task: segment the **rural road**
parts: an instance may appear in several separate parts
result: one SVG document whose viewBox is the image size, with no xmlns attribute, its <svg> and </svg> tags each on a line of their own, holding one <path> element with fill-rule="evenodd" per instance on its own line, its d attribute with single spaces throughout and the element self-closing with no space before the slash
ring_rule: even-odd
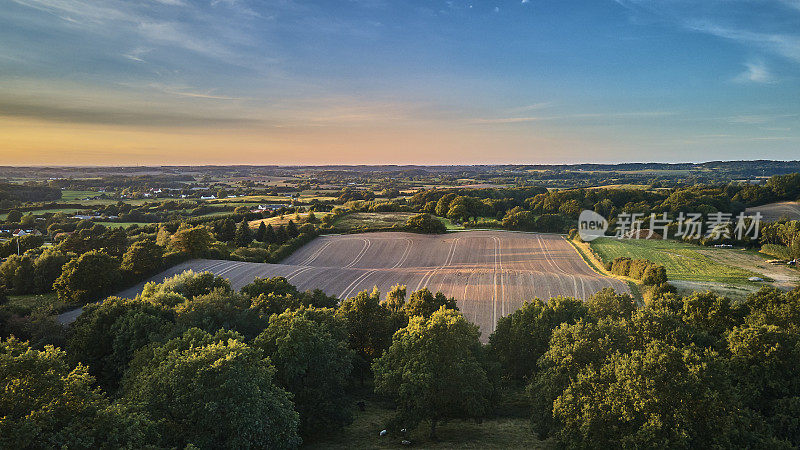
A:
<svg viewBox="0 0 800 450">
<path fill-rule="evenodd" d="M 280 264 L 268 264 L 213 260 L 194 260 L 183 263 L 147 280 L 158 282 L 186 270 L 208 271 L 229 279 L 236 290 L 258 277 L 284 276 L 301 290 L 318 288 L 338 298 L 348 298 L 363 290 L 371 290 L 376 286 L 385 294 L 395 284 L 405 284 L 410 292 L 425 287 L 456 298 L 459 307 L 466 318 L 479 325 L 484 339 L 493 331 L 498 319 L 515 311 L 527 300 L 535 298 L 547 299 L 561 295 L 584 299 L 606 286 L 621 292 L 630 292 L 624 282 L 597 274 L 583 260 L 573 247 L 561 235 L 494 231 L 468 231 L 438 235 L 428 235 L 394 232 L 325 236 L 316 239 L 300 249 Z M 117 295 L 132 298 L 142 291 L 145 281 Z M 63 323 L 71 323 L 80 313 L 80 309 L 62 314 L 58 319 Z"/>
</svg>

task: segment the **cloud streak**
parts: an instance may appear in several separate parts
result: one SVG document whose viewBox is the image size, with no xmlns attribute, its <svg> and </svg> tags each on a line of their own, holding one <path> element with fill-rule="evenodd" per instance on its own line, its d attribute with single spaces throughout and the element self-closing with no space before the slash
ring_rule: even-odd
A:
<svg viewBox="0 0 800 450">
<path fill-rule="evenodd" d="M 0 100 L 0 116 L 22 118 L 59 123 L 64 123 L 142 127 L 242 127 L 260 125 L 265 125 L 264 121 L 254 119 L 225 116 L 208 116 L 175 112 L 148 110 L 139 110 L 101 107 L 80 106 L 63 106 L 48 104 L 41 104 L 8 100 Z"/>
<path fill-rule="evenodd" d="M 776 80 L 774 76 L 762 61 L 758 61 L 756 62 L 749 62 L 745 64 L 746 70 L 734 78 L 734 82 L 745 83 L 749 82 L 756 83 L 775 83 Z"/>
<path fill-rule="evenodd" d="M 687 20 L 686 27 L 691 30 L 708 34 L 721 38 L 756 47 L 768 51 L 796 62 L 800 62 L 800 36 L 788 34 L 758 32 L 731 28 L 718 25 L 706 20 Z"/>
</svg>

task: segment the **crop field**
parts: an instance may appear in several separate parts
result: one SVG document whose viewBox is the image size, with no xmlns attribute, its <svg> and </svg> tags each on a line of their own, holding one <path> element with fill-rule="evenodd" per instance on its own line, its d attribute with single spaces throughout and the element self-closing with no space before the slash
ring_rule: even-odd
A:
<svg viewBox="0 0 800 450">
<path fill-rule="evenodd" d="M 567 241 L 558 235 L 493 231 L 467 231 L 442 235 L 426 235 L 390 232 L 326 236 L 318 238 L 300 249 L 280 264 L 264 264 L 230 261 L 194 260 L 179 265 L 153 278 L 157 282 L 185 270 L 209 271 L 229 279 L 234 288 L 240 288 L 257 277 L 284 276 L 301 290 L 320 288 L 328 294 L 344 299 L 375 287 L 385 294 L 395 284 L 405 284 L 410 292 L 426 287 L 456 298 L 460 309 L 468 319 L 479 325 L 484 339 L 494 330 L 497 319 L 514 311 L 526 301 L 535 298 L 548 299 L 559 295 L 572 296 L 583 299 L 605 287 L 612 287 L 620 292 L 630 292 L 627 283 L 597 274 L 589 267 Z M 131 298 L 142 290 L 143 283 L 119 294 Z"/>
<path fill-rule="evenodd" d="M 600 238 L 591 242 L 591 247 L 605 263 L 619 257 L 628 257 L 634 259 L 646 259 L 665 266 L 668 278 L 672 280 L 679 280 L 736 283 L 746 282 L 748 277 L 762 275 L 735 265 L 724 263 L 725 257 L 730 252 L 741 252 L 741 250 L 702 248 L 689 244 L 666 240 L 625 239 L 621 240 L 610 238 Z M 709 256 L 712 252 L 716 257 Z"/>
<path fill-rule="evenodd" d="M 769 221 L 776 221 L 785 218 L 793 220 L 797 220 L 800 219 L 800 202 L 784 201 L 786 202 L 778 202 L 750 208 L 746 208 L 746 213 L 751 215 L 760 212 L 762 216 L 762 220 Z"/>
</svg>

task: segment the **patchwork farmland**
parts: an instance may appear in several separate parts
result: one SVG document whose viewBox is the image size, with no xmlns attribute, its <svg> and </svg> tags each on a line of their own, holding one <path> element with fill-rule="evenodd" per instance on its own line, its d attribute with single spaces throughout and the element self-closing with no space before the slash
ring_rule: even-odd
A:
<svg viewBox="0 0 800 450">
<path fill-rule="evenodd" d="M 596 274 L 567 242 L 559 235 L 494 231 L 470 231 L 440 235 L 425 235 L 392 232 L 323 236 L 301 248 L 281 264 L 265 264 L 230 261 L 196 260 L 183 263 L 151 279 L 160 282 L 166 277 L 188 270 L 211 272 L 229 279 L 235 289 L 240 288 L 257 277 L 284 276 L 301 290 L 321 288 L 329 295 L 346 298 L 376 286 L 385 294 L 394 284 L 405 284 L 410 292 L 425 287 L 456 298 L 460 309 L 468 319 L 479 325 L 485 339 L 494 329 L 497 319 L 514 311 L 526 301 L 537 297 L 545 299 L 560 295 L 584 298 L 605 287 L 612 287 L 618 291 L 628 292 L 628 286 L 623 282 Z M 126 297 L 133 297 L 143 288 L 141 284 L 119 294 Z"/>
</svg>

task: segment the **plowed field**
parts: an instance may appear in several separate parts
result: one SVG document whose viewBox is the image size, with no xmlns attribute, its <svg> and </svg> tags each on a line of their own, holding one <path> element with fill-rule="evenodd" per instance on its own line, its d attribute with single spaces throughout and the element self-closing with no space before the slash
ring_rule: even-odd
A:
<svg viewBox="0 0 800 450">
<path fill-rule="evenodd" d="M 456 298 L 460 309 L 467 318 L 480 326 L 484 339 L 494 330 L 497 319 L 514 311 L 526 301 L 537 297 L 545 299 L 560 295 L 584 298 L 605 287 L 612 287 L 621 292 L 628 292 L 628 286 L 623 282 L 596 274 L 560 235 L 491 231 L 470 231 L 440 235 L 424 235 L 394 232 L 325 236 L 317 239 L 300 249 L 280 264 L 264 264 L 229 261 L 195 260 L 181 264 L 153 278 L 156 282 L 184 270 L 209 271 L 229 279 L 237 289 L 259 277 L 284 276 L 301 290 L 320 288 L 330 295 L 346 298 L 376 286 L 385 294 L 394 284 L 405 284 L 410 292 L 425 287 Z M 142 289 L 140 285 L 121 293 L 124 296 L 134 296 Z"/>
</svg>

